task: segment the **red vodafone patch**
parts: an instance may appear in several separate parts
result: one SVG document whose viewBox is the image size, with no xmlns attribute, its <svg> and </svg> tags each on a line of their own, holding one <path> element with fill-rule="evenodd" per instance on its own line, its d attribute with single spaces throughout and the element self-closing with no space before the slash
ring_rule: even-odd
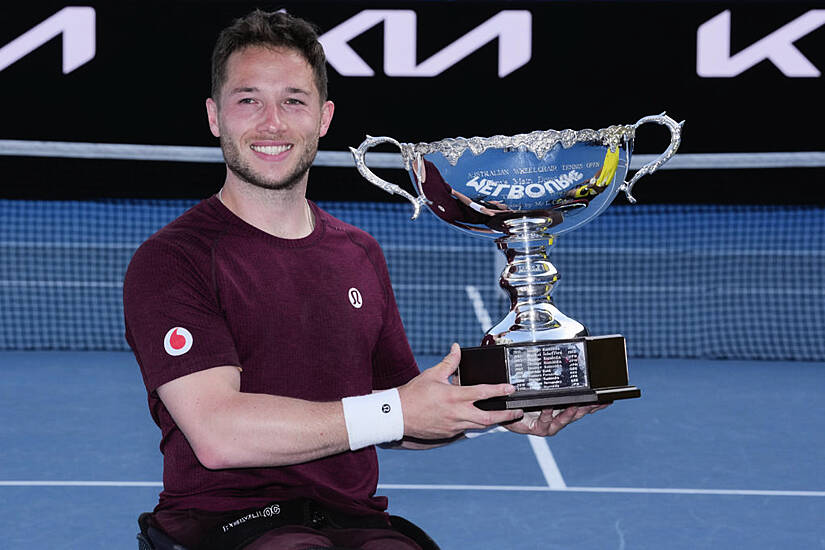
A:
<svg viewBox="0 0 825 550">
<path fill-rule="evenodd" d="M 167 332 L 164 339 L 164 348 L 167 353 L 172 356 L 179 356 L 184 354 L 190 350 L 193 344 L 193 336 L 187 329 L 180 327 L 174 327 Z"/>
</svg>

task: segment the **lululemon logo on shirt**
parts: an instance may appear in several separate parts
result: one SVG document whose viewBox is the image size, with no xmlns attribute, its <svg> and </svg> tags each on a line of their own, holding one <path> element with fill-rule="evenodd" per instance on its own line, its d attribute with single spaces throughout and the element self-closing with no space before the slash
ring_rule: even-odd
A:
<svg viewBox="0 0 825 550">
<path fill-rule="evenodd" d="M 359 309 L 362 307 L 363 303 L 362 297 L 360 291 L 356 288 L 350 288 L 348 291 L 348 297 L 351 304 L 354 308 Z"/>
<path fill-rule="evenodd" d="M 180 327 L 175 327 L 168 331 L 164 339 L 164 348 L 167 353 L 172 356 L 179 356 L 186 353 L 191 349 L 193 342 L 193 336 L 187 329 Z"/>
<path fill-rule="evenodd" d="M 381 408 L 381 411 L 386 414 L 387 412 L 388 414 L 391 410 L 391 406 L 388 403 L 384 403 Z"/>
</svg>

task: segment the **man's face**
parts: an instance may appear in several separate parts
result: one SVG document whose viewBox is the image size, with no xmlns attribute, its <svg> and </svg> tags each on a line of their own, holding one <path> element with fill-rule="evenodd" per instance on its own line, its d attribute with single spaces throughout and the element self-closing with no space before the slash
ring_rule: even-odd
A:
<svg viewBox="0 0 825 550">
<path fill-rule="evenodd" d="M 329 101 L 321 103 L 311 67 L 301 55 L 294 50 L 250 47 L 233 53 L 227 61 L 226 75 L 217 104 L 212 98 L 207 100 L 207 110 L 211 132 L 219 138 L 229 172 L 228 177 L 234 177 L 253 185 L 269 189 L 289 189 L 306 182 L 307 174 L 317 152 L 319 137 L 326 135 L 335 106 Z"/>
</svg>

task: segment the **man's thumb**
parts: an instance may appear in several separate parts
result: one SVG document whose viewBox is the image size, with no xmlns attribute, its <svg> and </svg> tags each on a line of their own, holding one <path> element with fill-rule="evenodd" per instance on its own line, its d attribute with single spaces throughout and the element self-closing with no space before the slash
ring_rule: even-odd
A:
<svg viewBox="0 0 825 550">
<path fill-rule="evenodd" d="M 440 375 L 443 375 L 445 378 L 453 374 L 459 365 L 461 355 L 460 346 L 456 343 L 452 343 L 449 353 L 433 368 L 438 369 Z"/>
</svg>

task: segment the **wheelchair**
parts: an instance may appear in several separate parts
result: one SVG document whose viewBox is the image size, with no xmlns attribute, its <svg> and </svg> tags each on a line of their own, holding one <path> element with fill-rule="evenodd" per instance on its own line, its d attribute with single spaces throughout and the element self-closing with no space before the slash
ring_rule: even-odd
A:
<svg viewBox="0 0 825 550">
<path fill-rule="evenodd" d="M 138 550 L 189 550 L 184 546 L 174 541 L 164 532 L 150 524 L 151 513 L 147 512 L 141 514 L 138 519 L 140 531 L 137 535 L 138 545 Z M 403 517 L 390 515 L 390 522 L 393 529 L 401 533 L 415 542 L 424 550 L 440 550 L 440 548 L 424 530 Z M 319 547 L 318 550 L 358 550 L 338 547 Z"/>
</svg>

